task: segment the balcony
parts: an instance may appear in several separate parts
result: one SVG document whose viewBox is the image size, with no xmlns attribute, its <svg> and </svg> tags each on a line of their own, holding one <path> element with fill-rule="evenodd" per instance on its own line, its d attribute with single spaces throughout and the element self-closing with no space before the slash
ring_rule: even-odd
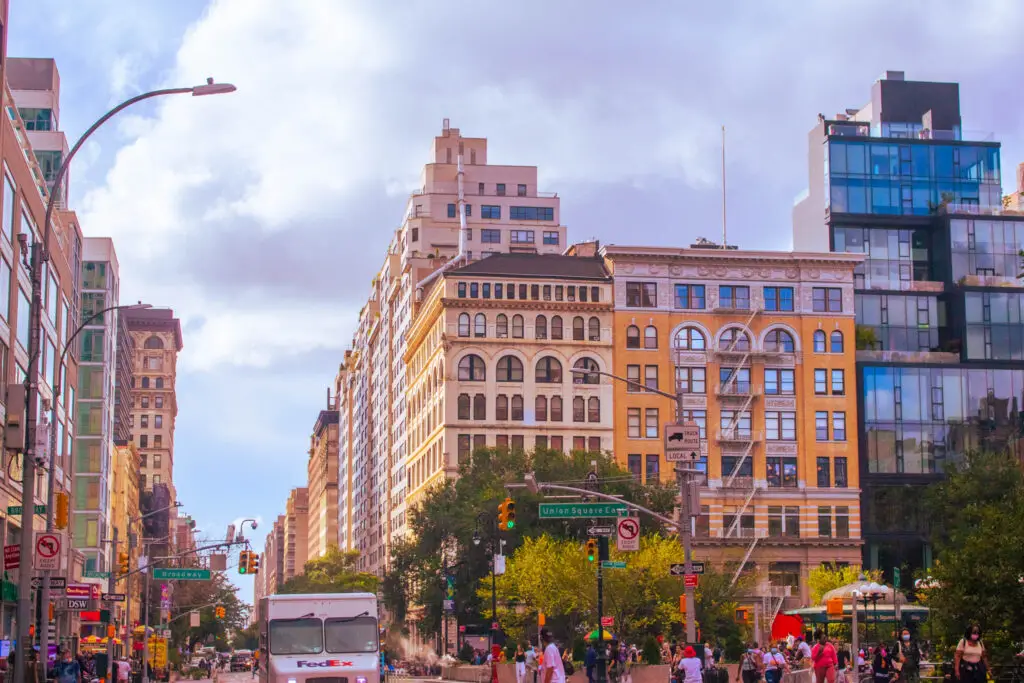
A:
<svg viewBox="0 0 1024 683">
<path fill-rule="evenodd" d="M 941 364 L 959 363 L 961 354 L 955 352 L 935 351 L 865 350 L 856 350 L 856 362 L 914 363 Z"/>
<path fill-rule="evenodd" d="M 736 476 L 730 481 L 730 475 L 723 473 L 721 488 L 723 492 L 748 492 L 755 487 L 756 481 L 753 476 Z"/>
<path fill-rule="evenodd" d="M 715 440 L 720 443 L 734 443 L 745 444 L 763 441 L 764 435 L 763 431 L 754 431 L 737 427 L 730 429 L 720 429 L 716 431 Z"/>
<path fill-rule="evenodd" d="M 767 530 L 740 526 L 734 530 L 731 534 L 727 534 L 733 520 L 726 518 L 724 521 L 725 526 L 721 529 L 712 530 L 711 537 L 715 538 L 724 539 L 728 538 L 733 539 L 762 539 L 767 537 Z"/>
<path fill-rule="evenodd" d="M 722 399 L 738 399 L 745 400 L 753 396 L 757 396 L 763 393 L 763 387 L 760 385 L 755 385 L 748 381 L 735 381 L 721 384 L 715 386 L 715 395 Z"/>
<path fill-rule="evenodd" d="M 963 287 L 997 287 L 1020 288 L 1024 285 L 1020 279 L 1015 277 L 992 275 L 965 275 L 957 280 L 957 285 Z"/>
</svg>

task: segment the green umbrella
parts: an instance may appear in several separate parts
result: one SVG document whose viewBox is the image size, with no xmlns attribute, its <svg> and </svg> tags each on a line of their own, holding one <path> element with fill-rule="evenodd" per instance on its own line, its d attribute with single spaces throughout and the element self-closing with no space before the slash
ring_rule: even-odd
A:
<svg viewBox="0 0 1024 683">
<path fill-rule="evenodd" d="M 615 639 L 614 635 L 608 631 L 602 629 L 603 639 L 609 641 Z M 587 635 L 587 640 L 599 640 L 598 632 L 596 629 Z"/>
</svg>

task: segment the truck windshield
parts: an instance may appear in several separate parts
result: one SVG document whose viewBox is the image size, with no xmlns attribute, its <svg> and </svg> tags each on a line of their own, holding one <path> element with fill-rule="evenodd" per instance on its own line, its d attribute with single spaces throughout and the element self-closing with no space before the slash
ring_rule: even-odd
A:
<svg viewBox="0 0 1024 683">
<path fill-rule="evenodd" d="M 323 651 L 323 632 L 322 621 L 317 618 L 296 619 L 271 620 L 269 624 L 269 642 L 271 654 L 280 655 L 307 654 L 316 654 Z"/>
<path fill-rule="evenodd" d="M 328 653 L 359 653 L 376 652 L 378 648 L 379 636 L 376 617 L 371 616 L 327 619 L 325 623 L 326 641 L 326 648 Z"/>
</svg>

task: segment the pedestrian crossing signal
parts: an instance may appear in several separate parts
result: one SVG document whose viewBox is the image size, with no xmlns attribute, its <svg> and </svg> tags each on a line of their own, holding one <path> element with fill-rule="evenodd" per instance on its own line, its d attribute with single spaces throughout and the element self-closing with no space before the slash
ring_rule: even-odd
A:
<svg viewBox="0 0 1024 683">
<path fill-rule="evenodd" d="M 598 549 L 598 545 L 596 539 L 589 539 L 586 544 L 586 548 L 587 558 L 589 562 L 594 562 L 597 556 Z"/>
<path fill-rule="evenodd" d="M 512 530 L 515 525 L 516 516 L 515 509 L 515 501 L 510 497 L 506 497 L 499 506 L 498 522 L 500 529 L 508 530 Z"/>
</svg>

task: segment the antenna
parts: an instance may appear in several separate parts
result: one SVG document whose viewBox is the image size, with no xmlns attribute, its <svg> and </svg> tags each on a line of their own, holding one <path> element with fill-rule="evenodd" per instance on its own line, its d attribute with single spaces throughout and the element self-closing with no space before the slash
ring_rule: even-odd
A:
<svg viewBox="0 0 1024 683">
<path fill-rule="evenodd" d="M 726 132 L 724 123 L 721 128 L 722 134 L 722 229 L 722 249 L 728 249 L 727 234 L 727 214 L 726 191 Z"/>
</svg>

